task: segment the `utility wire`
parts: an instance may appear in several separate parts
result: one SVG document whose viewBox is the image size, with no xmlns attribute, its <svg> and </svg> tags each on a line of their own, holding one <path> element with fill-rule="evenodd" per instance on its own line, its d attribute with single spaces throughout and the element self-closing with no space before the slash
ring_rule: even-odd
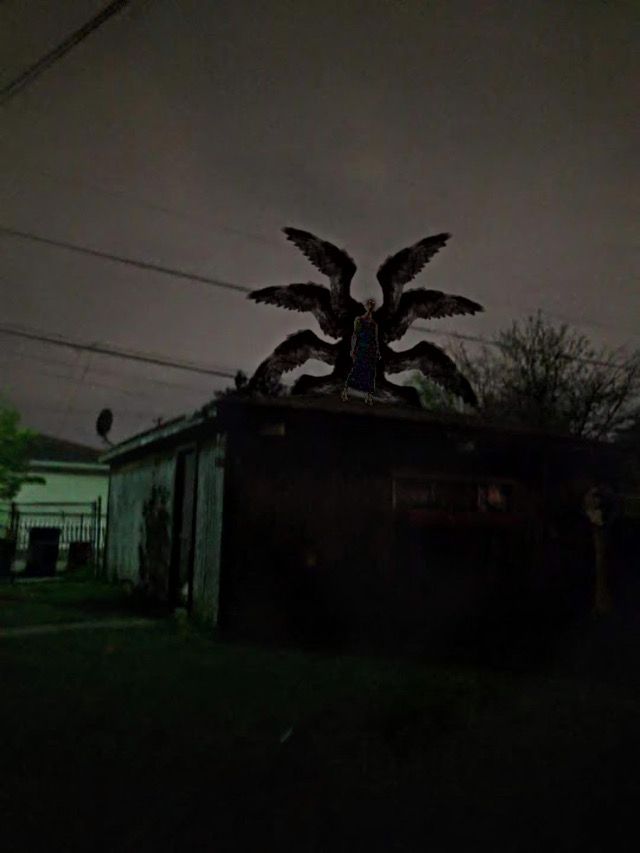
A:
<svg viewBox="0 0 640 853">
<path fill-rule="evenodd" d="M 154 264 L 83 247 L 78 245 L 43 237 L 30 232 L 26 232 L 0 225 L 0 233 L 88 255 L 97 257 L 143 269 L 150 270 L 174 277 L 195 281 L 214 287 L 230 289 L 235 291 L 247 293 L 251 292 L 253 288 L 187 272 Z M 478 343 L 503 349 L 504 345 L 497 341 L 479 336 L 475 336 L 416 325 L 413 329 L 433 334 Z M 594 359 L 567 356 L 567 359 L 596 366 L 617 367 L 622 367 L 622 365 Z"/>
<path fill-rule="evenodd" d="M 66 410 L 64 406 L 58 406 L 47 403 L 29 403 L 28 408 L 32 410 L 44 411 L 48 413 L 62 413 Z M 122 414 L 142 420 L 148 423 L 153 418 L 148 411 L 144 412 L 136 410 L 126 409 Z M 74 409 L 74 414 L 87 414 L 95 416 L 95 407 L 80 407 L 76 406 Z"/>
<path fill-rule="evenodd" d="M 126 359 L 203 374 L 230 378 L 234 378 L 236 373 L 229 370 L 222 370 L 183 361 L 179 361 L 160 356 L 123 350 L 97 344 L 87 344 L 76 342 L 62 336 L 47 335 L 36 331 L 0 325 L 0 334 L 4 334 L 65 347 L 77 350 Z"/>
<path fill-rule="evenodd" d="M 18 367 L 12 361 L 32 361 L 45 365 L 49 368 L 53 365 L 69 369 L 73 366 L 68 360 L 54 359 L 49 355 L 48 357 L 40 356 L 19 349 L 17 350 L 0 352 L 0 359 L 7 368 L 13 371 L 20 370 L 32 372 L 34 368 L 26 368 L 21 363 Z M 143 382 L 165 388 L 177 389 L 185 393 L 202 393 L 204 386 L 186 385 L 182 383 L 171 382 L 153 377 L 137 375 L 132 376 L 106 369 L 99 364 L 94 364 L 91 371 L 103 377 L 112 377 L 122 382 L 123 379 L 137 379 Z M 99 386 L 94 383 L 88 383 L 97 387 L 118 391 L 136 396 L 143 392 L 135 391 L 123 392 L 121 386 L 104 384 Z M 66 379 L 74 381 L 71 374 L 51 373 L 39 368 L 39 373 L 57 378 Z M 85 385 L 89 384 L 85 381 Z"/>
<path fill-rule="evenodd" d="M 142 395 L 141 392 L 133 391 L 113 385 L 92 381 L 83 380 L 83 386 L 86 387 L 107 390 L 130 397 L 139 399 Z M 65 382 L 77 383 L 79 380 L 75 377 L 69 374 L 58 373 L 47 370 L 39 370 L 37 375 L 61 380 Z M 17 366 L 13 365 L 11 368 L 12 373 L 17 372 L 29 373 L 31 375 L 34 373 L 30 366 Z"/>
<path fill-rule="evenodd" d="M 95 192 L 169 216 L 188 222 L 204 232 L 216 231 L 242 237 L 281 250 L 283 243 L 245 230 L 207 221 L 206 219 L 145 199 L 137 197 L 124 190 L 111 188 L 77 177 L 71 178 L 49 172 L 38 166 L 23 164 L 20 168 L 30 174 L 40 176 L 68 187 L 79 187 L 87 191 Z M 583 326 L 591 328 L 610 329 L 610 325 L 592 320 L 578 319 L 555 312 L 539 309 L 541 313 L 547 317 L 572 325 Z M 640 333 L 622 329 L 627 335 L 640 338 Z M 21 156 L 22 152 L 14 149 L 11 155 L 18 160 Z"/>
<path fill-rule="evenodd" d="M 194 281 L 218 288 L 224 288 L 247 293 L 253 289 L 247 286 L 231 283 L 184 271 L 155 264 L 84 247 L 74 244 L 43 237 L 32 233 L 26 232 L 0 225 L 0 233 L 26 240 L 32 241 L 99 258 L 131 266 L 137 268 L 156 272 L 173 277 Z"/>
<path fill-rule="evenodd" d="M 121 11 L 129 4 L 130 0 L 115 0 L 109 4 L 104 9 L 39 60 L 30 66 L 16 78 L 0 90 L 0 103 L 4 104 L 16 95 L 56 62 L 113 16 Z"/>
<path fill-rule="evenodd" d="M 163 274 L 207 284 L 209 286 L 233 290 L 239 292 L 251 293 L 254 288 L 199 275 L 142 261 L 127 258 L 65 242 L 59 241 L 0 225 L 0 232 L 5 234 L 104 259 L 158 272 Z M 414 329 L 441 336 L 447 336 L 458 339 L 499 348 L 504 347 L 499 342 L 486 338 L 424 327 L 416 325 Z M 608 328 L 603 324 L 572 320 L 546 311 L 541 311 L 545 316 L 571 324 Z M 613 366 L 604 361 L 576 358 L 577 361 L 599 366 Z M 256 235 L 246 234 L 240 230 L 228 229 L 234 233 L 243 234 L 253 239 L 260 239 Z"/>
</svg>

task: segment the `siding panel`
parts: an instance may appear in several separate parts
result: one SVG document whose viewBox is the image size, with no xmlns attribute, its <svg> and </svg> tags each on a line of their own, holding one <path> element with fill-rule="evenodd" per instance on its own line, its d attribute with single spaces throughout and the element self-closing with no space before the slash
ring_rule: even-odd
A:
<svg viewBox="0 0 640 853">
<path fill-rule="evenodd" d="M 175 464 L 175 456 L 171 455 L 155 455 L 143 460 L 113 469 L 109 496 L 107 556 L 107 577 L 112 580 L 128 580 L 139 586 L 142 581 L 140 559 L 141 549 L 145 549 L 145 507 L 155 488 L 166 497 L 166 506 L 170 516 L 172 511 Z M 168 565 L 152 567 L 162 575 L 168 572 Z M 170 544 L 171 530 L 170 523 L 168 533 Z"/>
<path fill-rule="evenodd" d="M 194 614 L 202 621 L 213 626 L 217 624 L 219 604 L 219 591 L 223 504 L 225 445 L 224 436 L 219 435 L 212 441 L 202 446 L 199 454 L 198 469 L 197 512 L 195 538 L 193 593 L 193 604 Z"/>
</svg>

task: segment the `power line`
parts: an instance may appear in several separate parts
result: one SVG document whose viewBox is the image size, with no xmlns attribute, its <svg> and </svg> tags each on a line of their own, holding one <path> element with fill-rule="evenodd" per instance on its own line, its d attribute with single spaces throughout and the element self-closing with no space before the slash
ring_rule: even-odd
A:
<svg viewBox="0 0 640 853">
<path fill-rule="evenodd" d="M 182 361 L 172 360 L 165 357 L 123 350 L 96 344 L 84 344 L 59 336 L 46 335 L 35 331 L 0 325 L 0 334 L 5 334 L 25 339 L 37 341 L 73 349 L 161 366 L 169 367 L 190 372 L 227 378 L 234 378 L 236 373 L 228 370 L 212 368 Z M 431 329 L 419 325 L 416 329 L 434 334 L 454 337 L 460 339 L 478 342 L 499 347 L 503 346 L 498 342 L 480 337 Z M 566 357 L 570 360 L 606 367 L 623 367 L 623 365 L 596 360 L 573 357 Z"/>
<path fill-rule="evenodd" d="M 161 273 L 167 275 L 206 284 L 210 286 L 229 289 L 239 292 L 247 293 L 252 292 L 253 288 L 154 264 L 83 247 L 78 245 L 43 237 L 29 232 L 25 232 L 0 225 L 0 233 L 45 244 L 75 252 Z M 505 348 L 499 342 L 481 337 L 430 328 L 416 325 L 413 329 L 441 336 L 445 336 L 500 348 Z M 596 366 L 617 367 L 622 367 L 622 365 L 599 360 L 568 356 L 567 359 Z"/>
<path fill-rule="evenodd" d="M 66 410 L 64 406 L 59 406 L 46 403 L 30 403 L 24 408 L 30 410 L 44 411 L 50 413 L 62 413 Z M 147 422 L 153 420 L 153 415 L 149 415 L 149 411 L 143 412 L 137 410 L 127 409 L 122 411 L 122 415 L 138 418 Z M 95 408 L 91 407 L 80 407 L 76 406 L 73 411 L 77 414 L 81 413 L 91 415 L 95 418 Z"/>
<path fill-rule="evenodd" d="M 196 217 L 181 210 L 177 210 L 146 199 L 139 198 L 123 190 L 111 188 L 76 177 L 72 179 L 51 173 L 39 167 L 27 165 L 23 167 L 28 173 L 40 176 L 67 186 L 75 185 L 96 192 L 180 219 L 195 225 L 201 230 L 216 231 L 242 237 L 281 250 L 282 244 L 264 236 L 241 229 L 216 223 L 209 222 L 200 217 Z M 594 328 L 611 329 L 610 325 L 593 320 L 577 319 L 558 312 L 551 312 L 544 309 L 538 309 L 528 308 L 527 311 L 539 310 L 545 316 L 572 325 Z M 625 329 L 619 330 L 633 337 L 640 337 L 640 333 Z M 13 156 L 17 158 L 21 156 L 21 152 L 14 150 Z"/>
<path fill-rule="evenodd" d="M 92 372 L 103 377 L 113 377 L 121 381 L 135 379 L 150 384 L 173 389 L 177 389 L 184 393 L 203 393 L 203 386 L 199 387 L 163 380 L 153 377 L 138 374 L 133 376 L 108 370 L 96 363 L 92 368 Z M 11 363 L 12 359 L 20 361 L 34 361 L 49 367 L 56 365 L 65 368 L 71 368 L 72 366 L 69 361 L 40 356 L 20 350 L 4 351 L 0 353 L 0 358 L 5 365 L 11 365 L 11 370 L 33 370 L 22 366 L 17 367 Z M 136 396 L 143 392 L 135 391 L 124 391 L 119 385 L 88 383 L 92 387 L 99 387 Z M 74 380 L 71 374 L 54 373 L 40 369 L 41 374 L 56 378 Z"/>
<path fill-rule="evenodd" d="M 16 95 L 73 48 L 101 26 L 110 18 L 121 11 L 129 4 L 130 0 L 116 0 L 110 3 L 99 13 L 73 33 L 57 46 L 46 54 L 3 88 L 0 92 L 0 103 L 4 103 Z"/>
<path fill-rule="evenodd" d="M 208 375 L 219 376 L 227 378 L 234 378 L 236 373 L 229 370 L 217 369 L 182 361 L 172 360 L 162 356 L 122 350 L 97 344 L 83 344 L 64 337 L 3 325 L 0 325 L 0 333 L 31 340 L 34 340 L 77 350 L 126 359 Z"/>
<path fill-rule="evenodd" d="M 84 247 L 79 245 L 44 237 L 30 232 L 26 232 L 0 225 L 0 233 L 91 256 L 148 270 L 175 277 L 206 284 L 213 287 L 229 289 L 239 292 L 248 293 L 252 292 L 255 288 L 155 264 Z M 442 335 L 487 345 L 501 347 L 499 343 L 486 338 L 424 327 L 415 325 L 413 329 L 425 331 L 431 334 Z M 606 362 L 576 358 L 576 360 L 603 366 Z M 556 317 L 551 312 L 543 311 L 547 317 Z M 581 321 L 569 321 L 577 325 L 581 325 Z M 564 322 L 569 322 L 566 318 L 558 316 Z M 586 321 L 583 325 L 590 325 Z"/>
<path fill-rule="evenodd" d="M 93 381 L 88 381 L 84 380 L 82 384 L 86 387 L 107 390 L 131 397 L 140 398 L 141 392 L 132 391 L 112 385 Z M 61 380 L 65 382 L 77 383 L 78 379 L 72 375 L 53 372 L 46 370 L 39 370 L 38 375 Z M 12 372 L 26 372 L 32 375 L 33 371 L 30 367 L 21 366 L 11 366 Z"/>
<path fill-rule="evenodd" d="M 199 282 L 211 286 L 243 292 L 251 292 L 252 288 L 247 286 L 231 283 L 184 271 L 117 255 L 65 242 L 43 237 L 29 232 L 25 232 L 0 225 L 0 232 L 18 238 L 40 243 L 91 256 L 131 266 L 137 268 L 156 272 L 173 277 Z"/>
</svg>

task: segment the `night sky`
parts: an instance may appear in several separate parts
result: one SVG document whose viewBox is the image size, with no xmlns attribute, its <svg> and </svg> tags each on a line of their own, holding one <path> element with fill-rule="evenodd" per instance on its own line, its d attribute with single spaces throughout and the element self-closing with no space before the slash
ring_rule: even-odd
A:
<svg viewBox="0 0 640 853">
<path fill-rule="evenodd" d="M 357 298 L 380 295 L 374 274 L 383 258 L 431 233 L 450 231 L 453 239 L 414 283 L 461 294 L 485 304 L 485 315 L 440 322 L 440 328 L 486 336 L 540 308 L 591 336 L 596 344 L 640 346 L 640 290 L 637 279 L 638 211 L 638 108 L 640 7 L 635 0 L 410 2 L 335 0 L 248 1 L 140 0 L 101 28 L 0 109 L 0 225 L 257 288 L 297 281 L 326 281 L 280 233 L 285 224 L 307 229 L 347 249 L 359 265 L 352 290 Z M 286 334 L 306 327 L 319 331 L 313 317 L 253 304 L 244 295 L 0 235 L 1 323 L 250 373 Z M 62 349 L 0 335 L 0 383 L 28 425 L 53 435 L 99 445 L 93 423 L 102 406 L 114 409 L 114 441 L 201 405 L 229 381 Z M 5 0 L 0 6 L 1 82 L 3 86 L 105 6 L 107 0 Z M 403 349 L 425 336 L 413 331 L 400 342 Z M 310 362 L 307 372 L 326 372 L 326 367 Z"/>
</svg>

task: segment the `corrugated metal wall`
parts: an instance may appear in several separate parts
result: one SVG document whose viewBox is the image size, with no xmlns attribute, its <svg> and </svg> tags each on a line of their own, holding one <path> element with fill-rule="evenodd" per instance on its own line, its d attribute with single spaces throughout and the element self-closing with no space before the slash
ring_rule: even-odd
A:
<svg viewBox="0 0 640 853">
<path fill-rule="evenodd" d="M 171 453 L 162 455 L 155 455 L 112 469 L 109 499 L 107 553 L 107 577 L 112 580 L 129 580 L 138 585 L 140 581 L 140 548 L 145 546 L 145 529 L 144 508 L 152 493 L 154 486 L 158 487 L 166 493 L 169 514 L 172 510 L 175 469 L 175 454 Z M 171 537 L 171 525 L 169 525 L 169 537 Z"/>
<path fill-rule="evenodd" d="M 193 608 L 195 616 L 210 625 L 216 625 L 218 616 L 223 507 L 225 435 L 217 435 L 214 439 L 202 445 L 200 449 L 198 463 L 198 475 L 193 588 Z"/>
</svg>

